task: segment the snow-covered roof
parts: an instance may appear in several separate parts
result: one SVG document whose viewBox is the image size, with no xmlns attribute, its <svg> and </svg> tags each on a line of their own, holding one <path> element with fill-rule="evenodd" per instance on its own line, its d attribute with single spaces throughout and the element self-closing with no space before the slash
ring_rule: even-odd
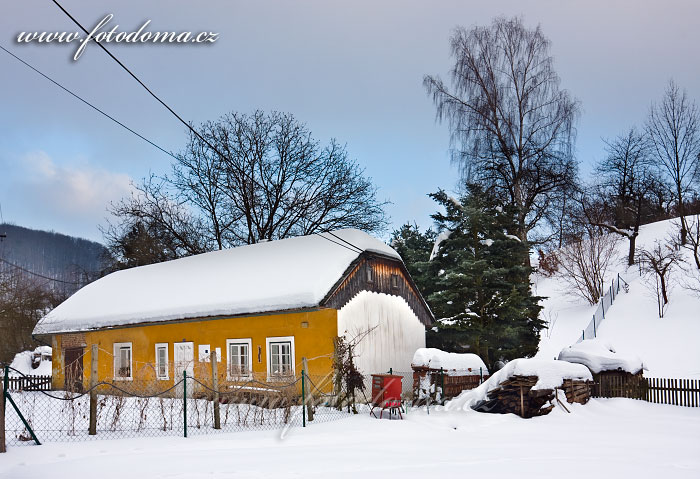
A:
<svg viewBox="0 0 700 479">
<path fill-rule="evenodd" d="M 436 348 L 419 348 L 415 353 L 412 362 L 412 366 L 427 367 L 432 369 L 457 370 L 463 371 L 467 374 L 472 373 L 478 375 L 481 373 L 488 376 L 488 371 L 485 364 L 478 355 L 471 353 L 454 353 L 446 352 Z"/>
<path fill-rule="evenodd" d="M 559 359 L 562 360 L 582 364 L 589 368 L 593 373 L 597 374 L 603 371 L 619 370 L 635 374 L 639 373 L 644 367 L 642 361 L 637 357 L 618 354 L 613 346 L 608 342 L 601 339 L 593 339 L 582 341 L 562 350 L 559 355 Z"/>
<path fill-rule="evenodd" d="M 537 376 L 538 380 L 532 390 L 559 388 L 565 379 L 580 380 L 592 380 L 592 374 L 585 366 L 564 361 L 530 358 L 520 358 L 509 362 L 501 369 L 493 374 L 477 388 L 465 391 L 447 404 L 447 408 L 453 410 L 470 408 L 480 401 L 488 399 L 488 393 L 497 388 L 499 384 L 514 376 Z"/>
<path fill-rule="evenodd" d="M 53 310 L 36 325 L 35 333 L 40 334 L 79 331 L 147 322 L 276 311 L 318 306 L 350 265 L 364 252 L 373 252 L 400 260 L 400 256 L 390 247 L 373 237 L 357 229 L 344 229 L 320 235 L 311 235 L 243 246 L 115 272 L 87 285 Z"/>
</svg>

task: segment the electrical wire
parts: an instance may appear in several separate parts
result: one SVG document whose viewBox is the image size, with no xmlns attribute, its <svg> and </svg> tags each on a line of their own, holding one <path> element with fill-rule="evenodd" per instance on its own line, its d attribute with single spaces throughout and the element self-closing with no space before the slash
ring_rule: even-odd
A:
<svg viewBox="0 0 700 479">
<path fill-rule="evenodd" d="M 365 250 L 344 239 L 330 231 L 328 231 L 328 235 L 329 234 L 341 241 L 347 244 L 356 249 L 361 253 Z"/>
<path fill-rule="evenodd" d="M 168 105 L 150 89 L 127 67 L 118 59 L 100 42 L 95 41 L 96 44 L 116 62 L 154 98 L 162 105 L 184 125 L 195 135 L 221 157 L 225 157 L 221 152 L 208 141 L 195 129 L 181 117 Z M 85 34 L 90 35 L 90 33 L 56 0 L 52 0 L 54 4 L 76 24 Z"/>
<path fill-rule="evenodd" d="M 77 94 L 56 81 L 27 62 L 8 50 L 0 44 L 0 49 L 1 49 L 14 58 L 63 90 L 90 107 L 104 116 L 159 150 L 177 160 L 177 157 L 172 153 L 166 150 L 155 143 L 118 120 L 86 100 Z"/>
<path fill-rule="evenodd" d="M 0 262 L 4 263 L 19 270 L 29 274 L 35 276 L 48 280 L 52 281 L 66 284 L 82 286 L 84 283 L 80 282 L 76 282 L 63 280 L 47 276 L 31 271 L 20 266 L 10 262 L 0 257 Z"/>
</svg>

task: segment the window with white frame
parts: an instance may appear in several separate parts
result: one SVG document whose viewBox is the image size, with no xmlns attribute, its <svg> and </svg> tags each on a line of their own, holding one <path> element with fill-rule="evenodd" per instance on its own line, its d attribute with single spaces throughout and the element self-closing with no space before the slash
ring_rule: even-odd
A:
<svg viewBox="0 0 700 479">
<path fill-rule="evenodd" d="M 168 343 L 157 343 L 155 346 L 156 372 L 157 378 L 161 380 L 165 380 L 169 379 L 168 356 Z"/>
<path fill-rule="evenodd" d="M 227 375 L 229 379 L 232 379 L 244 377 L 246 378 L 251 376 L 251 339 L 247 338 L 245 339 L 227 339 L 226 343 L 227 347 Z"/>
<path fill-rule="evenodd" d="M 295 354 L 294 347 L 294 337 L 275 337 L 267 338 L 266 342 L 268 358 L 267 365 L 268 379 L 272 379 L 294 375 Z"/>
<path fill-rule="evenodd" d="M 129 343 L 114 343 L 113 347 L 114 359 L 114 380 L 132 380 L 132 343 L 128 342 Z"/>
</svg>

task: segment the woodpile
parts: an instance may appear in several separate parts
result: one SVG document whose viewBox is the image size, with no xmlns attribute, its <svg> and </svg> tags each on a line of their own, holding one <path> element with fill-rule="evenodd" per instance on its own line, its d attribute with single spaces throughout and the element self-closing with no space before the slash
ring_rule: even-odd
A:
<svg viewBox="0 0 700 479">
<path fill-rule="evenodd" d="M 512 376 L 488 392 L 488 399 L 475 407 L 477 411 L 497 413 L 512 413 L 527 418 L 548 414 L 553 408 L 556 400 L 554 389 L 532 389 L 538 381 L 538 376 Z M 586 381 L 572 380 L 565 380 L 561 388 L 564 392 L 569 403 L 576 402 L 584 405 L 590 397 L 591 383 Z"/>
</svg>

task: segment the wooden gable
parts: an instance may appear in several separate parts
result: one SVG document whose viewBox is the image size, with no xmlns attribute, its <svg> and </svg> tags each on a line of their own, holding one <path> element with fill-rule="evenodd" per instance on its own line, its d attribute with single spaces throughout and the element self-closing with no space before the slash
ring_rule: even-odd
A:
<svg viewBox="0 0 700 479">
<path fill-rule="evenodd" d="M 322 306 L 340 309 L 361 291 L 369 291 L 403 297 L 416 315 L 425 326 L 431 326 L 434 318 L 428 306 L 401 261 L 372 253 L 365 252 L 350 266 L 341 279 L 321 303 Z"/>
</svg>

